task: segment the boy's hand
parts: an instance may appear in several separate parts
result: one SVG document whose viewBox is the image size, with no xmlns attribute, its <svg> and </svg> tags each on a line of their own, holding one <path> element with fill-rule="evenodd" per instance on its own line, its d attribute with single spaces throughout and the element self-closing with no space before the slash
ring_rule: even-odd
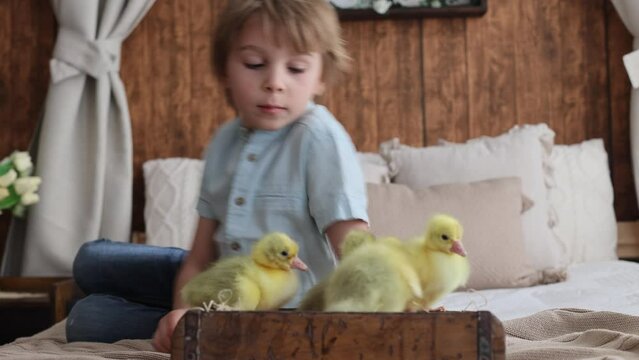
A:
<svg viewBox="0 0 639 360">
<path fill-rule="evenodd" d="M 153 347 L 158 351 L 168 353 L 171 351 L 171 341 L 174 330 L 181 317 L 186 313 L 188 309 L 177 309 L 171 311 L 161 318 L 154 334 L 152 342 Z"/>
</svg>

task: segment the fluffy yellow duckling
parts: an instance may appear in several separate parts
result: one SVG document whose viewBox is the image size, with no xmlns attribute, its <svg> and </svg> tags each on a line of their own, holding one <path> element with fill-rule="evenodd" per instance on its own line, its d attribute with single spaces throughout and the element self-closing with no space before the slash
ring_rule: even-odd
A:
<svg viewBox="0 0 639 360">
<path fill-rule="evenodd" d="M 353 230 L 349 231 L 340 245 L 340 253 L 342 258 L 347 256 L 358 248 L 365 244 L 375 243 L 377 240 L 373 234 L 368 231 L 362 230 Z"/>
<path fill-rule="evenodd" d="M 298 310 L 305 311 L 323 311 L 325 307 L 325 289 L 328 283 L 328 278 L 317 283 L 317 284 L 307 291 L 298 307 Z M 362 245 L 376 241 L 374 235 L 367 231 L 361 230 L 351 230 L 345 237 L 343 241 L 340 245 L 340 253 L 343 258 L 347 256 Z"/>
<path fill-rule="evenodd" d="M 352 312 L 393 312 L 404 311 L 411 300 L 422 297 L 422 291 L 417 271 L 412 265 L 406 248 L 398 239 L 391 237 L 375 239 L 367 236 L 358 244 L 345 242 L 345 246 L 352 246 L 343 257 L 342 261 L 323 286 L 324 298 L 324 310 L 329 311 Z"/>
<path fill-rule="evenodd" d="M 470 271 L 470 267 L 461 240 L 463 233 L 463 227 L 454 217 L 440 214 L 432 217 L 429 221 L 425 235 L 404 243 L 394 237 L 384 237 L 376 239 L 369 233 L 357 233 L 349 234 L 342 245 L 343 260 L 330 277 L 310 290 L 305 297 L 299 309 L 304 310 L 351 311 L 385 311 L 428 310 L 445 295 L 466 284 Z"/>
<path fill-rule="evenodd" d="M 406 246 L 410 248 L 411 260 L 418 273 L 423 292 L 423 296 L 414 300 L 409 306 L 409 310 L 428 310 L 445 295 L 466 284 L 470 273 L 470 265 L 461 241 L 463 234 L 463 227 L 457 219 L 445 214 L 439 214 L 432 217 L 429 221 L 425 236 L 411 240 Z"/>
<path fill-rule="evenodd" d="M 297 257 L 298 251 L 298 245 L 284 233 L 275 232 L 265 235 L 254 244 L 251 256 L 240 256 L 222 259 L 213 264 L 210 268 L 204 271 L 193 278 L 182 288 L 181 294 L 186 303 L 192 306 L 202 306 L 207 307 L 211 304 L 224 305 L 234 310 L 272 310 L 278 308 L 290 300 L 295 294 L 299 287 L 299 281 L 297 275 L 292 269 L 307 270 L 307 266 Z"/>
</svg>

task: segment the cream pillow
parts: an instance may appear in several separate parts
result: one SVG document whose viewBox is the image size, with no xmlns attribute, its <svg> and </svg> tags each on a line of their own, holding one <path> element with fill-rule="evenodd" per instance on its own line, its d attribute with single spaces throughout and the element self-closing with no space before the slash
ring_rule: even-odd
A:
<svg viewBox="0 0 639 360">
<path fill-rule="evenodd" d="M 415 189 L 447 183 L 468 182 L 504 177 L 519 177 L 522 182 L 522 193 L 533 201 L 534 206 L 522 216 L 524 246 L 533 266 L 539 270 L 564 268 L 566 264 L 565 247 L 551 230 L 554 225 L 554 214 L 548 199 L 548 189 L 553 183 L 549 159 L 555 133 L 544 124 L 539 125 L 515 127 L 505 134 L 495 137 L 483 137 L 470 140 L 462 144 L 447 143 L 443 146 L 435 146 L 416 148 L 399 144 L 397 138 L 381 145 L 382 155 L 389 161 L 394 183 L 403 184 Z"/>
<path fill-rule="evenodd" d="M 615 197 L 609 171 L 608 158 L 603 141 L 599 139 L 594 139 L 571 145 L 557 145 L 553 148 L 551 158 L 553 166 L 556 186 L 550 189 L 550 203 L 557 213 L 557 224 L 555 230 L 560 239 L 567 245 L 567 252 L 570 263 L 610 260 L 617 259 L 616 249 L 617 245 L 617 225 L 613 202 Z"/>
<path fill-rule="evenodd" d="M 181 158 L 169 158 L 146 161 L 143 165 L 143 173 L 145 181 L 145 204 L 144 213 L 146 233 L 146 243 L 151 245 L 179 247 L 185 249 L 189 249 L 193 239 L 198 220 L 198 216 L 195 205 L 199 196 L 200 187 L 203 170 L 203 161 L 195 159 Z"/>
<path fill-rule="evenodd" d="M 167 158 L 147 161 L 143 165 L 143 171 L 145 182 L 145 205 L 144 212 L 146 232 L 146 243 L 151 245 L 180 247 L 186 249 L 190 248 L 197 224 L 198 215 L 196 208 L 203 170 L 203 161 L 198 159 L 180 158 Z M 388 183 L 390 178 L 389 169 L 386 162 L 379 154 L 371 153 L 358 153 L 358 158 L 364 174 L 365 181 L 369 183 Z"/>
<path fill-rule="evenodd" d="M 471 264 L 471 274 L 467 287 L 476 289 L 524 287 L 544 282 L 544 273 L 531 267 L 524 247 L 521 218 L 523 202 L 520 178 L 511 177 L 476 182 L 438 185 L 420 189 L 412 189 L 404 185 L 394 184 L 368 184 L 369 216 L 372 233 L 378 236 L 390 235 L 405 239 L 424 233 L 427 220 L 436 213 L 447 213 L 459 219 L 464 228 L 464 236 L 462 241 L 468 253 L 468 257 Z"/>
</svg>

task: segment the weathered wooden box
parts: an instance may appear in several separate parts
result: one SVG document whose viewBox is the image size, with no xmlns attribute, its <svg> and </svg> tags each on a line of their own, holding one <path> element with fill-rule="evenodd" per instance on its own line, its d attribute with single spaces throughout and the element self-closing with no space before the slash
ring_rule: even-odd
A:
<svg viewBox="0 0 639 360">
<path fill-rule="evenodd" d="M 199 359 L 396 359 L 505 359 L 504 331 L 500 321 L 489 312 L 381 313 L 338 313 L 283 311 L 273 312 L 209 312 L 190 310 L 179 322 L 173 338 L 172 359 L 194 360 Z"/>
</svg>

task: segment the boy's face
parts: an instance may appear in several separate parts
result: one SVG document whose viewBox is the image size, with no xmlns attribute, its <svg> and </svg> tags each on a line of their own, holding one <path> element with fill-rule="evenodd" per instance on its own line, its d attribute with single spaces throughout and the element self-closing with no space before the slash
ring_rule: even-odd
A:
<svg viewBox="0 0 639 360">
<path fill-rule="evenodd" d="M 309 101 L 322 92 L 324 85 L 321 79 L 322 73 L 322 63 L 321 56 L 318 52 L 302 53 L 296 52 L 288 38 L 282 34 L 276 43 L 274 37 L 279 33 L 265 34 L 261 17 L 254 15 L 247 20 L 232 47 L 227 61 L 225 83 L 228 89 L 233 103 L 244 125 L 250 129 L 277 130 L 296 120 L 304 112 Z"/>
</svg>

